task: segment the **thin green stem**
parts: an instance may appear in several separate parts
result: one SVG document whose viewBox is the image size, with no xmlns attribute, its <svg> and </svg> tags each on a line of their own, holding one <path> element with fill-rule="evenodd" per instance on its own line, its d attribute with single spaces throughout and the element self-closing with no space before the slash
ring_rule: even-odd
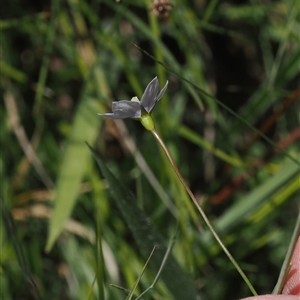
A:
<svg viewBox="0 0 300 300">
<path fill-rule="evenodd" d="M 157 246 L 158 245 L 155 245 L 152 250 L 143 268 L 142 272 L 139 277 L 137 281 L 136 281 L 134 286 L 130 292 L 127 298 L 125 299 L 127 300 L 131 300 L 134 295 L 134 292 L 137 287 L 139 282 L 140 282 L 141 278 L 145 271 L 147 266 L 150 261 L 151 257 L 152 257 Z M 137 299 L 141 297 L 136 297 L 138 298 L 134 298 Z"/>
<path fill-rule="evenodd" d="M 254 295 L 256 296 L 257 294 L 254 288 L 250 282 L 246 275 L 235 260 L 221 240 L 219 236 L 214 229 L 211 223 L 205 213 L 200 206 L 194 195 L 187 184 L 176 165 L 169 151 L 165 145 L 163 141 L 154 128 L 151 132 L 155 137 L 164 151 L 172 166 L 176 174 L 189 195 L 194 204 L 200 213 L 204 221 L 223 250 L 229 259 L 235 267 L 253 294 Z"/>
<path fill-rule="evenodd" d="M 285 259 L 282 266 L 278 280 L 276 285 L 272 293 L 273 294 L 279 294 L 283 287 L 285 279 L 286 281 L 287 274 L 289 270 L 289 266 L 293 253 L 295 250 L 296 245 L 298 238 L 300 235 L 300 211 L 299 211 L 297 220 L 293 234 L 291 240 Z"/>
<path fill-rule="evenodd" d="M 175 243 L 175 241 L 178 229 L 178 224 L 177 224 L 175 232 L 171 238 L 166 252 L 164 256 L 163 260 L 159 269 L 156 275 L 152 284 L 143 292 L 135 299 L 138 300 L 142 300 L 142 298 L 141 297 L 145 295 L 148 291 L 154 288 L 159 279 L 161 273 L 168 258 Z"/>
</svg>

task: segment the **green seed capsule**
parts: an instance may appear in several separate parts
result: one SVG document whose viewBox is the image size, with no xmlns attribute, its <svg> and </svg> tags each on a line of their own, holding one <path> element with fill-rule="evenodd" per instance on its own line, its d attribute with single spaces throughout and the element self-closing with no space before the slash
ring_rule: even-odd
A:
<svg viewBox="0 0 300 300">
<path fill-rule="evenodd" d="M 142 124 L 147 130 L 152 131 L 154 128 L 154 122 L 152 118 L 149 114 L 146 114 L 141 117 L 141 122 Z"/>
</svg>

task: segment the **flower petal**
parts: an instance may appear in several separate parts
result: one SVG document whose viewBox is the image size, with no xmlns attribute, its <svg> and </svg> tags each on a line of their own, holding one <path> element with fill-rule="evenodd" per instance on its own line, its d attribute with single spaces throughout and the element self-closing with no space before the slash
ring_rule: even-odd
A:
<svg viewBox="0 0 300 300">
<path fill-rule="evenodd" d="M 121 100 L 121 101 L 116 102 L 112 102 L 112 110 L 115 116 L 117 116 L 121 119 L 128 118 L 137 118 L 141 117 L 141 111 L 140 102 L 136 101 Z"/>
<path fill-rule="evenodd" d="M 145 110 L 149 113 L 154 106 L 156 102 L 156 100 L 155 99 L 159 89 L 159 83 L 157 77 L 155 77 L 147 86 L 141 98 L 141 104 L 145 109 Z"/>
<path fill-rule="evenodd" d="M 167 88 L 168 84 L 168 80 L 162 90 L 158 93 L 159 87 L 159 83 L 157 77 L 155 77 L 148 85 L 145 90 L 143 95 L 141 99 L 141 104 L 149 114 L 155 105 L 161 98 L 165 92 Z"/>
<path fill-rule="evenodd" d="M 168 84 L 168 80 L 165 85 L 158 95 L 157 95 L 155 99 L 155 103 L 159 101 L 165 92 L 167 88 Z"/>
<path fill-rule="evenodd" d="M 98 113 L 98 115 L 106 117 L 113 119 L 137 118 L 141 118 L 141 110 L 140 103 L 139 101 L 135 101 L 121 100 L 122 101 L 112 102 L 112 109 L 113 113 Z"/>
</svg>

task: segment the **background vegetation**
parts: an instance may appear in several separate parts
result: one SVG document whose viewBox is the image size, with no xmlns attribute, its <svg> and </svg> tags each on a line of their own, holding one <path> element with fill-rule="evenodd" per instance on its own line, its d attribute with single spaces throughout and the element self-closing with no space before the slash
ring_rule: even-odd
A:
<svg viewBox="0 0 300 300">
<path fill-rule="evenodd" d="M 158 284 L 144 299 L 184 299 L 178 295 L 185 295 L 187 299 L 223 299 L 236 299 L 251 295 L 249 289 L 210 234 L 179 182 L 154 137 L 134 120 L 114 121 L 99 117 L 96 113 L 111 111 L 111 101 L 140 97 L 149 81 L 157 75 L 162 86 L 169 80 L 168 91 L 152 112 L 156 126 L 184 176 L 225 243 L 249 278 L 258 293 L 270 293 L 275 286 L 299 213 L 299 100 L 299 0 L 261 1 L 173 0 L 169 16 L 160 18 L 154 12 L 152 1 L 112 0 L 19 1 L 13 0 L 1 5 L 1 100 L 1 288 L 3 299 L 125 299 L 126 295 L 109 284 L 115 284 L 130 290 L 139 276 L 154 244 L 159 244 L 135 292 L 136 296 L 151 285 L 170 240 L 178 226 L 173 248 Z M 98 151 L 102 167 L 100 171 L 85 141 Z M 105 165 L 114 175 L 105 175 Z M 259 135 L 253 128 L 257 128 L 264 136 Z"/>
</svg>

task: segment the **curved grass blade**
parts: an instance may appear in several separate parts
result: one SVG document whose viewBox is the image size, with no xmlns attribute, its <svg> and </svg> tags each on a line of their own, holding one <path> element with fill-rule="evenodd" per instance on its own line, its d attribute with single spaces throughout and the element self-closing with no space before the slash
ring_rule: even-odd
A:
<svg viewBox="0 0 300 300">
<path fill-rule="evenodd" d="M 175 71 L 169 67 L 164 63 L 155 59 L 155 57 L 137 45 L 133 43 L 139 50 L 145 54 L 150 58 L 156 62 L 157 64 L 161 64 L 166 70 L 175 75 L 185 82 L 189 83 L 191 85 L 205 96 L 214 100 L 217 104 L 223 108 L 232 115 L 238 120 L 243 123 L 260 136 L 271 145 L 275 148 L 282 153 L 292 161 L 298 165 L 298 169 L 300 166 L 300 162 L 298 161 L 292 156 L 284 150 L 281 148 L 274 142 L 259 130 L 251 124 L 245 119 L 241 117 L 238 113 L 236 113 L 230 108 L 226 105 L 213 96 L 208 93 L 197 85 L 193 83 L 189 80 L 184 77 L 178 72 Z"/>
<path fill-rule="evenodd" d="M 18 259 L 18 263 L 23 273 L 23 275 L 29 286 L 34 294 L 36 299 L 41 300 L 42 300 L 38 287 L 35 281 L 26 261 L 24 252 L 21 244 L 19 239 L 18 238 L 16 225 L 13 218 L 2 197 L 1 197 L 0 201 L 1 205 L 1 211 L 3 223 L 7 233 L 7 236 L 10 237 L 11 242 L 15 251 L 17 259 Z"/>
<path fill-rule="evenodd" d="M 144 212 L 139 209 L 130 193 L 123 187 L 106 166 L 94 150 L 87 144 L 94 156 L 102 173 L 108 182 L 109 184 L 109 190 L 116 205 L 121 213 L 134 237 L 145 259 L 146 259 L 153 248 L 154 244 L 158 246 L 149 263 L 150 269 L 157 273 L 165 256 L 166 250 L 163 239 L 155 229 L 151 221 Z M 191 279 L 181 268 L 175 259 L 170 255 L 161 274 L 162 280 L 172 295 L 175 300 L 187 299 L 191 300 L 196 299 L 196 293 L 195 288 Z"/>
</svg>

